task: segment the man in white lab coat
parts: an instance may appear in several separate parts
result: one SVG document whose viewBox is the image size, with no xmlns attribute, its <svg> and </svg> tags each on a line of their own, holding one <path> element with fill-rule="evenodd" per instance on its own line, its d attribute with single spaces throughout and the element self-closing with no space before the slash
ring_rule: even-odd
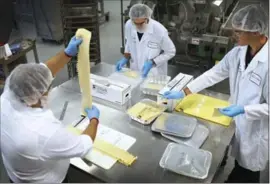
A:
<svg viewBox="0 0 270 184">
<path fill-rule="evenodd" d="M 174 45 L 168 34 L 168 32 L 164 26 L 155 20 L 151 19 L 152 11 L 147 5 L 141 4 L 136 4 L 131 7 L 129 14 L 130 18 L 126 23 L 125 28 L 125 42 L 126 40 L 124 57 L 116 63 L 116 70 L 120 71 L 124 65 L 126 65 L 129 60 L 131 69 L 141 72 L 143 77 L 147 76 L 149 72 L 153 75 L 167 75 L 168 60 L 175 56 L 176 50 Z"/>
<path fill-rule="evenodd" d="M 268 44 L 268 18 L 262 7 L 255 5 L 249 5 L 236 12 L 232 19 L 232 23 L 238 42 L 238 46 L 234 48 L 214 67 L 200 76 L 192 82 L 182 92 L 167 92 L 163 95 L 169 99 L 177 99 L 181 98 L 192 93 L 196 93 L 225 79 L 229 78 L 231 96 L 230 101 L 232 105 L 226 108 L 220 110 L 221 113 L 234 118 L 236 126 L 235 135 L 232 144 L 232 155 L 235 159 L 235 166 L 227 181 L 235 183 L 241 182 L 254 183 L 259 182 L 260 175 L 260 171 L 264 170 L 267 164 L 268 158 L 268 140 L 269 114 L 268 110 L 269 100 L 269 75 Z"/>
<path fill-rule="evenodd" d="M 67 131 L 63 124 L 54 116 L 52 111 L 47 107 L 48 95 L 53 78 L 71 59 L 72 57 L 77 55 L 78 47 L 83 40 L 73 37 L 65 50 L 60 52 L 43 64 L 23 64 L 16 67 L 7 79 L 4 92 L 1 96 L 1 153 L 4 165 L 11 182 L 20 183 L 54 183 L 69 182 L 66 177 L 70 162 L 70 158 L 78 157 L 82 157 L 90 151 L 97 132 L 99 114 L 99 110 L 94 106 L 90 109 L 86 109 L 87 115 L 89 119 L 89 124 L 83 133 L 79 136 L 74 135 Z"/>
</svg>

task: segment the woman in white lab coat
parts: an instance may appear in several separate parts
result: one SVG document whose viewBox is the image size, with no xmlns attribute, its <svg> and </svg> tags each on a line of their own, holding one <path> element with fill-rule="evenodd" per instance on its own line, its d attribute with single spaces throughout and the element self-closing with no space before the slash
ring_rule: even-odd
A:
<svg viewBox="0 0 270 184">
<path fill-rule="evenodd" d="M 95 107 L 86 110 L 90 123 L 82 135 L 76 136 L 68 132 L 66 129 L 47 106 L 48 94 L 53 78 L 60 69 L 71 60 L 71 57 L 77 55 L 78 47 L 83 40 L 73 37 L 65 50 L 60 52 L 43 64 L 24 64 L 20 65 L 14 69 L 8 78 L 5 87 L 4 92 L 1 97 L 1 151 L 4 165 L 11 182 L 18 183 L 55 183 L 68 182 L 66 175 L 70 164 L 70 158 L 79 157 L 83 157 L 92 148 L 92 144 L 95 138 L 98 124 L 99 110 Z"/>
<path fill-rule="evenodd" d="M 235 135 L 232 144 L 232 154 L 236 160 L 234 168 L 227 181 L 235 183 L 242 182 L 254 183 L 259 181 L 260 175 L 260 171 L 264 170 L 267 164 L 268 158 L 268 140 L 269 114 L 268 110 L 269 100 L 269 75 L 268 44 L 267 27 L 268 29 L 268 19 L 263 9 L 259 6 L 254 5 L 250 5 L 241 9 L 233 15 L 232 23 L 238 42 L 238 46 L 234 48 L 214 67 L 200 76 L 192 82 L 182 92 L 166 92 L 164 96 L 170 99 L 182 98 L 186 95 L 198 92 L 223 80 L 229 77 L 230 89 L 231 96 L 230 101 L 232 105 L 226 108 L 220 110 L 221 113 L 234 118 L 236 126 Z"/>
<path fill-rule="evenodd" d="M 116 66 L 116 70 L 120 71 L 125 64 L 130 60 L 130 65 L 131 69 L 141 72 L 143 77 L 147 76 L 149 72 L 153 75 L 167 75 L 168 60 L 175 56 L 176 50 L 174 45 L 168 34 L 167 29 L 163 25 L 156 21 L 151 18 L 152 11 L 147 5 L 141 4 L 136 4 L 131 7 L 129 15 L 131 19 L 127 21 L 125 27 L 125 51 L 124 56 L 121 60 L 117 62 Z"/>
</svg>

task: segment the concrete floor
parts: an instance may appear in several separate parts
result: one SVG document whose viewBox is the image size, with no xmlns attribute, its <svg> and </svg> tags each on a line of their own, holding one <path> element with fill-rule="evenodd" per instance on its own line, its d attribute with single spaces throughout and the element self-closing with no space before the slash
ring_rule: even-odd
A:
<svg viewBox="0 0 270 184">
<path fill-rule="evenodd" d="M 110 21 L 101 26 L 100 27 L 101 58 L 103 62 L 114 64 L 117 60 L 121 58 L 120 50 L 121 42 L 120 12 L 120 0 L 105 0 L 105 10 L 110 12 Z M 40 62 L 44 62 L 52 56 L 53 56 L 58 52 L 64 48 L 65 46 L 54 43 L 45 43 L 38 39 L 37 40 L 37 48 Z M 233 160 L 230 156 L 225 167 L 219 170 L 213 182 L 218 183 L 223 183 L 226 179 L 233 167 Z M 19 24 L 22 36 L 25 38 L 36 38 L 35 28 L 33 24 L 24 22 Z M 88 178 L 84 173 L 78 172 L 78 170 L 72 168 L 68 171 L 72 177 L 70 181 L 73 182 L 85 182 L 84 178 Z M 54 84 L 58 85 L 62 83 L 68 79 L 67 68 L 64 68 L 56 77 Z M 0 159 L 0 170 L 1 168 L 0 182 L 9 182 L 4 168 L 2 163 L 2 159 Z M 34 62 L 34 58 L 32 53 L 27 54 L 27 58 L 29 62 Z M 16 30 L 12 34 L 11 39 L 16 39 L 19 34 Z M 124 1 L 124 8 L 129 4 L 128 0 Z M 98 182 L 94 179 L 90 181 L 88 179 L 87 182 Z"/>
</svg>

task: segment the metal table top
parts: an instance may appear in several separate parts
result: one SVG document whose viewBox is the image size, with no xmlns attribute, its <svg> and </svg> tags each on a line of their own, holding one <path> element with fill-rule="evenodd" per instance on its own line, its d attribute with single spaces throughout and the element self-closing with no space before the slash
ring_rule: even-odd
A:
<svg viewBox="0 0 270 184">
<path fill-rule="evenodd" d="M 210 131 L 209 136 L 201 148 L 209 151 L 213 154 L 212 162 L 208 177 L 204 180 L 199 180 L 176 174 L 165 170 L 159 166 L 159 162 L 166 147 L 171 141 L 161 136 L 160 134 L 152 132 L 150 126 L 142 125 L 130 119 L 128 115 L 125 112 L 126 108 L 134 104 L 135 100 L 131 101 L 127 105 L 122 107 L 116 106 L 110 103 L 104 103 L 100 100 L 94 99 L 94 104 L 99 108 L 101 113 L 100 118 L 100 123 L 126 134 L 136 138 L 136 143 L 128 151 L 139 158 L 135 162 L 131 167 L 127 167 L 117 162 L 110 170 L 105 170 L 94 165 L 90 165 L 90 170 L 84 171 L 105 182 L 162 182 L 166 183 L 173 182 L 205 182 L 210 183 L 212 180 L 223 158 L 226 147 L 230 142 L 234 133 L 234 123 L 228 128 L 212 123 L 205 121 L 201 121 L 199 122 L 207 126 Z M 49 104 L 56 117 L 60 117 L 65 101 L 69 101 L 65 116 L 63 120 L 63 124 L 69 124 L 80 119 L 80 108 L 81 96 L 77 79 L 72 79 L 53 89 L 49 97 Z M 114 67 L 111 65 L 102 63 L 91 69 L 91 73 L 103 76 L 109 76 L 110 73 L 114 72 Z M 217 98 L 227 100 L 229 96 L 219 93 L 208 91 L 205 90 L 203 93 Z M 169 67 L 169 74 L 172 78 L 178 74 L 177 70 Z M 140 94 L 140 98 L 150 97 Z"/>
</svg>

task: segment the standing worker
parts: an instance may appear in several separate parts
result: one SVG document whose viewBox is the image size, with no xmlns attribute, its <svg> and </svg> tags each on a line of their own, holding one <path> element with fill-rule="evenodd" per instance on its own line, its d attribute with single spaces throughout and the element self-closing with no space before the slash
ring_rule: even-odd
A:
<svg viewBox="0 0 270 184">
<path fill-rule="evenodd" d="M 79 137 L 68 132 L 58 119 L 54 116 L 51 110 L 47 108 L 48 94 L 54 77 L 59 70 L 70 61 L 72 56 L 76 56 L 78 51 L 78 47 L 82 41 L 73 37 L 69 43 L 68 47 L 50 59 L 44 64 L 22 64 L 16 67 L 9 76 L 3 93 L 1 97 L 1 149 L 3 162 L 11 182 L 22 183 L 54 183 L 69 182 L 66 177 L 70 162 L 70 158 L 78 157 L 82 157 L 91 150 L 97 131 L 99 115 L 99 110 L 94 106 L 90 109 L 85 109 L 89 119 L 89 125 Z"/>
<path fill-rule="evenodd" d="M 267 164 L 268 158 L 268 140 L 269 114 L 268 110 L 269 100 L 269 71 L 268 67 L 269 63 L 268 56 L 268 18 L 262 7 L 255 5 L 249 5 L 236 12 L 232 19 L 232 24 L 236 36 L 238 40 L 238 46 L 234 48 L 215 66 L 200 76 L 192 82 L 182 92 L 167 92 L 163 95 L 169 99 L 179 99 L 192 93 L 196 93 L 221 81 L 229 77 L 230 89 L 231 96 L 230 101 L 232 105 L 226 108 L 220 109 L 220 113 L 234 118 L 236 126 L 235 135 L 232 144 L 232 155 L 235 159 L 235 166 L 228 178 L 226 182 L 239 183 L 255 183 L 259 182 L 260 176 L 260 171 L 264 170 Z"/>
<path fill-rule="evenodd" d="M 147 5 L 141 4 L 136 4 L 131 7 L 129 14 L 130 20 L 127 21 L 125 25 L 125 51 L 124 56 L 121 60 L 117 62 L 116 66 L 116 70 L 119 71 L 130 61 L 130 65 L 131 69 L 137 71 L 142 72 L 142 76 L 146 77 L 151 70 L 152 75 L 167 75 L 168 60 L 169 60 L 175 56 L 176 50 L 174 45 L 168 34 L 167 29 L 161 24 L 155 20 L 151 19 L 152 11 Z"/>
</svg>

